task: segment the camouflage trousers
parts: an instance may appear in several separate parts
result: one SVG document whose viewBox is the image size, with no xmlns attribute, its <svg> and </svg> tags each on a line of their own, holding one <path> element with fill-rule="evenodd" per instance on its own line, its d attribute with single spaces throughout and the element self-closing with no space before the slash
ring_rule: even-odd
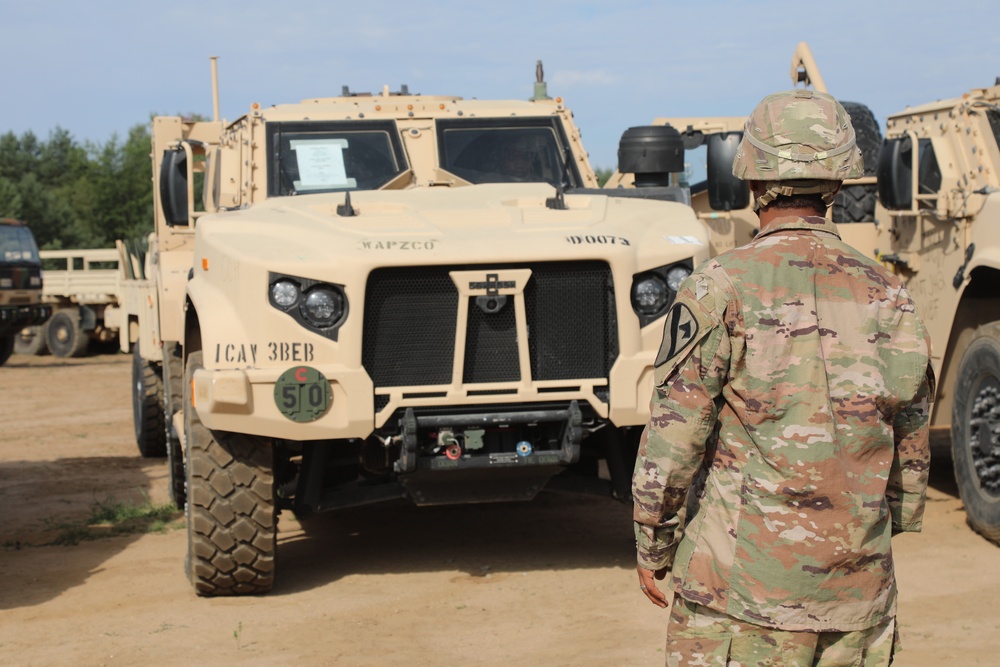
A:
<svg viewBox="0 0 1000 667">
<path fill-rule="evenodd" d="M 899 650 L 894 617 L 887 619 L 878 625 L 865 630 L 841 632 L 802 632 L 771 629 L 736 620 L 724 614 L 685 600 L 675 593 L 667 632 L 666 663 L 668 667 L 884 667 L 892 663 L 894 653 Z"/>
</svg>

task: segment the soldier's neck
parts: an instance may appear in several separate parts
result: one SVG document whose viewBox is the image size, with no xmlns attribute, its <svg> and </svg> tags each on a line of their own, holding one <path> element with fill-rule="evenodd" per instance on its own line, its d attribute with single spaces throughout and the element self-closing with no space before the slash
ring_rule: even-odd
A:
<svg viewBox="0 0 1000 667">
<path fill-rule="evenodd" d="M 823 217 L 824 214 L 811 207 L 785 208 L 779 208 L 772 206 L 767 206 L 757 211 L 760 222 L 760 230 L 765 231 L 771 223 L 778 218 L 799 217 Z"/>
</svg>

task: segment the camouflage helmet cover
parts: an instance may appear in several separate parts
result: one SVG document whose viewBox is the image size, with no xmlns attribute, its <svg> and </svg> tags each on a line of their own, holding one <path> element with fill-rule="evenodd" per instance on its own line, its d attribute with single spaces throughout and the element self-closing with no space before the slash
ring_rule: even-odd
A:
<svg viewBox="0 0 1000 667">
<path fill-rule="evenodd" d="M 744 133 L 733 164 L 733 175 L 743 180 L 773 181 L 796 180 L 840 181 L 863 176 L 864 166 L 862 154 L 856 144 L 855 134 L 849 115 L 841 104 L 829 94 L 806 89 L 796 89 L 767 96 L 753 111 L 746 121 Z"/>
</svg>

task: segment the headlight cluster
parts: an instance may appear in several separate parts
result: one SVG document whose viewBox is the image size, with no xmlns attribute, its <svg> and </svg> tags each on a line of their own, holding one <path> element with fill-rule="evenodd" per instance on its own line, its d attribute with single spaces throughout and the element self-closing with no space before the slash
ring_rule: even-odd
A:
<svg viewBox="0 0 1000 667">
<path fill-rule="evenodd" d="M 288 314 L 305 326 L 318 330 L 323 335 L 335 339 L 336 335 L 331 335 L 344 320 L 347 309 L 347 300 L 342 286 L 313 280 L 278 274 L 270 274 L 268 300 L 272 306 Z"/>
<path fill-rule="evenodd" d="M 634 276 L 631 293 L 631 301 L 634 310 L 639 317 L 642 327 L 663 315 L 672 303 L 680 284 L 693 272 L 689 262 L 683 262 L 654 269 Z"/>
</svg>

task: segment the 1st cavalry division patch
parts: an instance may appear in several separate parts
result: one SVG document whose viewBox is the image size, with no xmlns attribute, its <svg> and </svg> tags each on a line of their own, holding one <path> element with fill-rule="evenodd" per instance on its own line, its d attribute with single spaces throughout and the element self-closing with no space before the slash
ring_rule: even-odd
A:
<svg viewBox="0 0 1000 667">
<path fill-rule="evenodd" d="M 672 306 L 665 319 L 663 336 L 660 348 L 654 363 L 655 367 L 660 367 L 686 349 L 691 343 L 695 341 L 699 330 L 698 322 L 691 310 L 685 303 L 677 302 Z"/>
</svg>

